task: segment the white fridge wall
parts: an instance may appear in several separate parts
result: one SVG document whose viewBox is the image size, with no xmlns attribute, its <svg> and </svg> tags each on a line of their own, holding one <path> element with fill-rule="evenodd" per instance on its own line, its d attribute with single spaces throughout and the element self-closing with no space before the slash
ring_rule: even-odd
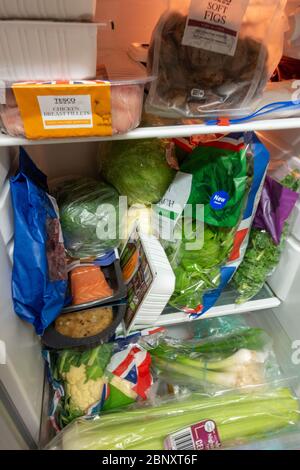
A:
<svg viewBox="0 0 300 470">
<path fill-rule="evenodd" d="M 40 350 L 40 345 L 32 327 L 18 318 L 14 312 L 11 295 L 11 280 L 12 262 L 10 254 L 12 253 L 13 218 L 9 188 L 8 174 L 11 160 L 8 150 L 3 148 L 0 152 L 0 270 L 0 339 L 5 345 L 6 357 L 2 358 L 4 363 L 0 365 L 0 379 L 26 426 L 34 439 L 37 443 L 39 431 L 41 406 L 42 401 L 44 368 Z"/>
<path fill-rule="evenodd" d="M 54 179 L 62 177 L 76 175 L 96 177 L 97 171 L 97 154 L 99 143 L 95 142 L 90 142 L 88 143 L 58 144 L 50 145 L 45 145 L 29 146 L 25 148 L 28 153 L 38 166 L 47 176 L 49 182 Z"/>
<path fill-rule="evenodd" d="M 114 31 L 107 30 L 101 31 L 100 37 L 101 39 L 100 45 L 104 48 L 112 48 L 127 49 L 132 42 L 148 43 L 151 37 L 152 31 L 161 14 L 169 6 L 169 0 L 98 0 L 97 5 L 96 19 L 101 22 L 111 20 L 114 22 L 115 27 Z"/>
</svg>

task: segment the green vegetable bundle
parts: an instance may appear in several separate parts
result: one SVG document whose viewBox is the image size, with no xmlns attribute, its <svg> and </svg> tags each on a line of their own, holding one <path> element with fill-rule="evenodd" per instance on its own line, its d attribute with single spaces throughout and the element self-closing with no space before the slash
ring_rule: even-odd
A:
<svg viewBox="0 0 300 470">
<path fill-rule="evenodd" d="M 168 383 L 184 386 L 196 391 L 203 390 L 211 392 L 218 390 L 236 389 L 260 385 L 270 380 L 268 372 L 270 360 L 270 339 L 264 331 L 256 328 L 243 329 L 239 333 L 219 338 L 211 338 L 201 341 L 192 341 L 183 343 L 166 338 L 162 338 L 159 345 L 151 351 L 153 364 L 162 379 Z"/>
<path fill-rule="evenodd" d="M 175 171 L 169 167 L 166 158 L 166 145 L 162 140 L 156 139 L 144 139 L 140 140 L 113 142 L 109 151 L 102 161 L 100 156 L 101 175 L 109 183 L 116 188 L 120 195 L 127 196 L 129 206 L 136 204 L 150 205 L 159 201 L 167 190 L 175 175 Z"/>
<path fill-rule="evenodd" d="M 238 297 L 235 303 L 242 303 L 246 302 L 255 296 L 262 288 L 268 276 L 277 265 L 279 261 L 281 251 L 279 246 L 274 244 L 271 236 L 266 232 L 253 228 L 251 231 L 248 247 L 242 263 L 234 276 L 234 284 L 238 292 Z"/>
<path fill-rule="evenodd" d="M 208 398 L 202 395 L 194 394 L 184 400 L 167 402 L 155 407 L 142 407 L 138 409 L 112 413 L 108 413 L 96 420 L 78 420 L 68 427 L 48 445 L 48 449 L 81 450 L 164 450 L 164 439 L 170 434 L 191 425 L 208 419 L 215 421 L 222 445 L 225 446 L 237 440 L 246 442 L 252 439 L 260 438 L 285 428 L 291 427 L 299 421 L 299 404 L 288 388 L 276 388 L 271 391 L 258 391 L 252 394 L 244 394 L 232 393 Z"/>
<path fill-rule="evenodd" d="M 116 190 L 112 187 L 103 182 L 88 178 L 81 178 L 65 182 L 55 193 L 60 211 L 60 220 L 64 238 L 65 248 L 71 256 L 78 258 L 95 257 L 110 249 L 116 248 L 119 244 L 119 196 Z"/>
<path fill-rule="evenodd" d="M 174 292 L 169 304 L 177 308 L 188 308 L 195 309 L 202 301 L 203 294 L 208 290 L 218 287 L 220 280 L 220 266 L 225 263 L 232 248 L 234 231 L 226 229 L 221 229 L 205 226 L 203 247 L 201 242 L 201 238 L 197 237 L 197 231 L 192 221 L 190 230 L 182 234 L 182 239 L 175 243 L 169 242 L 164 242 L 163 245 L 176 277 L 176 283 Z M 194 244 L 194 250 L 187 249 L 190 243 Z M 197 250 L 197 242 L 200 246 Z"/>
</svg>

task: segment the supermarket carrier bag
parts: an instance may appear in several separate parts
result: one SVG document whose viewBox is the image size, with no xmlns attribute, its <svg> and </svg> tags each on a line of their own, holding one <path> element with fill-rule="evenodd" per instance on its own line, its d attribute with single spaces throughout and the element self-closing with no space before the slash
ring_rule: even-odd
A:
<svg viewBox="0 0 300 470">
<path fill-rule="evenodd" d="M 14 216 L 15 231 L 12 279 L 12 294 L 15 312 L 22 319 L 34 325 L 37 334 L 42 335 L 45 329 L 59 314 L 64 304 L 67 285 L 67 274 L 65 260 L 65 253 L 58 212 L 55 199 L 48 195 L 47 178 L 34 164 L 25 151 L 21 148 L 19 158 L 19 169 L 17 175 L 10 179 L 10 183 Z"/>
</svg>

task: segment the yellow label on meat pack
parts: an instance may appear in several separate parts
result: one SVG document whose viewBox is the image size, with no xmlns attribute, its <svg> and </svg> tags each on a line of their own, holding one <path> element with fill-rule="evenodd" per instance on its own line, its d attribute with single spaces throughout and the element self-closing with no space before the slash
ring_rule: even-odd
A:
<svg viewBox="0 0 300 470">
<path fill-rule="evenodd" d="M 109 82 L 84 81 L 84 82 L 22 83 L 14 84 L 13 89 L 25 130 L 25 134 L 28 139 L 34 139 L 68 137 L 99 136 L 107 136 L 112 135 L 111 92 Z"/>
</svg>

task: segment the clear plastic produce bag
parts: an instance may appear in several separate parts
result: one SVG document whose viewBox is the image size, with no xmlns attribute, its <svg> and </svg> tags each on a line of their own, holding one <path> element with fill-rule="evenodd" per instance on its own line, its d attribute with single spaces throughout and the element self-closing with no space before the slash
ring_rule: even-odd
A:
<svg viewBox="0 0 300 470">
<path fill-rule="evenodd" d="M 196 392 L 204 392 L 212 394 L 233 390 L 237 390 L 252 393 L 255 387 L 266 384 L 281 377 L 280 372 L 272 347 L 271 339 L 264 330 L 250 327 L 238 329 L 235 333 L 227 333 L 217 336 L 211 336 L 201 340 L 195 339 L 182 341 L 166 336 L 159 339 L 155 348 L 151 350 L 153 368 L 160 379 L 174 386 L 180 386 Z"/>
<path fill-rule="evenodd" d="M 77 349 L 56 351 L 44 350 L 43 355 L 48 367 L 48 379 L 52 387 L 54 394 L 50 410 L 50 421 L 57 432 L 77 418 L 83 416 L 91 417 L 100 413 L 122 408 L 137 402 L 146 400 L 150 394 L 153 383 L 151 368 L 151 355 L 144 346 L 144 338 L 147 338 L 147 349 L 151 348 L 151 341 L 157 342 L 157 338 L 160 334 L 157 330 L 147 330 L 131 335 L 126 338 L 118 338 L 113 342 L 105 343 L 94 348 L 83 351 Z M 155 340 L 149 339 L 153 335 Z"/>
<path fill-rule="evenodd" d="M 269 159 L 269 153 L 254 134 L 230 134 L 220 140 L 201 144 L 185 157 L 177 175 L 164 197 L 156 207 L 157 224 L 162 243 L 175 274 L 176 282 L 174 293 L 169 303 L 174 307 L 194 315 L 203 314 L 213 306 L 221 293 L 231 279 L 242 260 L 247 246 L 251 225 L 256 211 Z M 203 206 L 204 211 L 198 211 L 199 204 Z"/>
<path fill-rule="evenodd" d="M 247 109 L 253 99 L 260 95 L 279 62 L 282 55 L 284 34 L 288 26 L 284 10 L 287 0 L 233 0 L 229 2 L 222 2 L 203 0 L 185 0 L 176 3 L 174 8 L 163 14 L 154 30 L 150 46 L 148 68 L 158 79 L 151 84 L 150 91 L 146 104 L 146 111 L 169 117 L 200 117 L 210 113 L 214 115 L 227 114 Z"/>
<path fill-rule="evenodd" d="M 279 432 L 294 430 L 299 422 L 299 402 L 288 387 L 274 384 L 270 389 L 258 389 L 250 394 L 234 392 L 210 397 L 206 395 L 194 393 L 177 399 L 160 401 L 155 407 L 148 406 L 108 413 L 93 420 L 80 419 L 75 421 L 55 437 L 47 446 L 48 450 L 160 450 L 168 449 L 173 450 L 207 450 L 219 448 L 225 448 L 241 442 L 246 443 L 274 435 Z"/>
<path fill-rule="evenodd" d="M 61 184 L 61 186 L 54 191 L 60 211 L 61 224 L 65 243 L 65 247 L 69 255 L 76 258 L 95 257 L 101 256 L 106 251 L 119 246 L 119 196 L 116 190 L 111 186 L 103 182 L 95 180 L 91 178 L 80 178 L 73 180 L 69 180 Z"/>
<path fill-rule="evenodd" d="M 281 183 L 267 176 L 263 188 L 259 205 L 254 220 L 246 253 L 242 263 L 238 269 L 233 279 L 234 284 L 238 292 L 237 303 L 243 303 L 251 299 L 261 290 L 269 275 L 273 272 L 279 261 L 282 250 L 289 228 L 289 218 L 299 197 L 298 193 L 294 189 L 300 189 L 299 182 L 299 174 L 294 177 L 292 172 L 283 177 Z"/>
</svg>

